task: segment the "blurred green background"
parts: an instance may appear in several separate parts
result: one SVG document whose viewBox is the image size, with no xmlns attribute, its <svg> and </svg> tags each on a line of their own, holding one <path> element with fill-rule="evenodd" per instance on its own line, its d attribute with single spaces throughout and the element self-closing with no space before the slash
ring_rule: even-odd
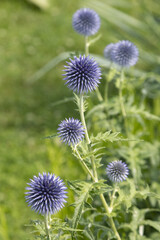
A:
<svg viewBox="0 0 160 240">
<path fill-rule="evenodd" d="M 160 50 L 159 37 L 160 39 L 160 30 L 159 26 L 160 18 L 159 14 L 160 9 L 158 0 L 150 1 L 152 0 L 88 0 L 84 1 L 80 0 L 52 0 L 48 1 L 42 0 L 2 0 L 0 4 L 0 108 L 0 137 L 1 141 L 0 148 L 0 240 L 11 240 L 32 239 L 25 226 L 29 223 L 30 219 L 36 219 L 37 215 L 30 210 L 25 202 L 24 195 L 26 184 L 33 175 L 37 175 L 38 172 L 49 171 L 61 176 L 64 179 L 76 179 L 81 177 L 80 172 L 74 159 L 66 148 L 59 143 L 57 139 L 53 140 L 43 139 L 43 137 L 54 134 L 59 123 L 64 117 L 77 116 L 78 113 L 74 112 L 75 105 L 70 102 L 63 105 L 53 106 L 53 103 L 66 97 L 71 97 L 72 93 L 64 84 L 62 80 L 62 72 L 64 61 L 57 66 L 39 79 L 32 77 L 40 69 L 47 63 L 63 52 L 74 51 L 83 51 L 84 47 L 84 38 L 73 31 L 71 22 L 73 13 L 80 7 L 89 7 L 95 9 L 100 15 L 102 22 L 101 30 L 102 38 L 89 50 L 93 53 L 103 55 L 103 50 L 106 45 L 113 41 L 114 42 L 120 39 L 128 39 L 134 42 L 140 50 L 140 59 L 137 65 L 138 73 L 141 76 L 149 73 L 152 78 L 160 81 L 159 73 L 160 57 L 158 54 Z M 155 107 L 151 112 L 160 116 L 160 111 L 159 107 L 160 99 L 151 99 Z M 68 210 L 66 207 L 59 215 L 64 216 Z"/>
</svg>

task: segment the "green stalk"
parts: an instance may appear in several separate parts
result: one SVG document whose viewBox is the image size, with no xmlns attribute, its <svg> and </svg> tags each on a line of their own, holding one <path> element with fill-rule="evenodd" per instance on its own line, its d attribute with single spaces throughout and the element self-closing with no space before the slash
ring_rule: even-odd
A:
<svg viewBox="0 0 160 240">
<path fill-rule="evenodd" d="M 86 140 L 89 145 L 90 143 L 90 141 L 87 129 L 84 115 L 84 105 L 83 98 L 83 94 L 80 94 L 80 104 L 79 109 L 80 113 L 81 121 L 84 127 Z"/>
<path fill-rule="evenodd" d="M 120 105 L 122 113 L 122 115 L 125 119 L 126 115 L 126 114 L 123 101 L 122 89 L 122 85 L 124 78 L 124 72 L 122 69 L 120 78 L 119 83 L 119 97 Z"/>
<path fill-rule="evenodd" d="M 49 231 L 48 218 L 48 214 L 45 214 L 45 228 L 47 239 L 48 240 L 50 240 Z"/>
<path fill-rule="evenodd" d="M 89 54 L 89 49 L 88 38 L 89 37 L 85 36 L 85 55 L 88 56 Z"/>
<path fill-rule="evenodd" d="M 121 240 L 121 239 L 118 232 L 117 231 L 116 227 L 112 218 L 110 215 L 110 208 L 107 203 L 105 199 L 103 194 L 101 194 L 99 195 L 106 212 L 112 229 L 117 239 L 117 240 Z M 80 113 L 81 121 L 84 127 L 85 131 L 85 135 L 87 143 L 90 145 L 91 142 L 89 137 L 87 129 L 84 115 L 83 102 L 83 96 L 81 93 L 80 98 L 80 104 L 79 109 Z M 83 166 L 85 167 L 87 174 L 88 172 L 94 182 L 98 182 L 98 176 L 94 159 L 95 158 L 91 157 L 91 161 L 92 165 L 93 175 L 85 163 Z M 80 160 L 84 163 L 83 160 L 80 155 L 77 149 L 76 148 L 78 154 L 77 154 Z M 90 146 L 89 147 L 90 149 Z"/>
<path fill-rule="evenodd" d="M 115 194 L 117 190 L 116 186 L 114 186 L 114 189 L 111 197 L 110 208 L 112 212 L 115 196 Z"/>
<path fill-rule="evenodd" d="M 95 179 L 92 173 L 88 167 L 83 160 L 78 151 L 76 147 L 75 146 L 74 150 L 76 153 L 79 159 L 81 164 L 82 164 L 84 170 L 88 173 L 89 173 L 89 174 L 93 180 L 94 182 L 95 180 Z"/>
<path fill-rule="evenodd" d="M 85 55 L 88 56 L 89 54 L 89 45 L 88 38 L 89 37 L 85 36 Z M 95 89 L 97 96 L 98 99 L 101 103 L 103 100 L 103 98 L 98 88 Z"/>
</svg>

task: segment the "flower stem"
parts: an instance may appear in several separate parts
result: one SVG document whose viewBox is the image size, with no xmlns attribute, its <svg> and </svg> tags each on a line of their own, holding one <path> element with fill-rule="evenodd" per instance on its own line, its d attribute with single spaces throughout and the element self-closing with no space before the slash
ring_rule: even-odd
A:
<svg viewBox="0 0 160 240">
<path fill-rule="evenodd" d="M 117 189 L 115 185 L 114 188 L 111 198 L 110 207 L 111 211 L 113 208 L 114 201 L 115 197 L 115 193 L 117 192 Z"/>
<path fill-rule="evenodd" d="M 101 194 L 99 195 L 106 212 L 112 229 L 117 239 L 117 240 L 121 240 L 121 239 L 118 232 L 117 231 L 116 227 L 112 218 L 110 215 L 110 209 L 105 199 L 103 194 Z M 91 160 L 93 173 L 93 175 L 89 169 L 86 164 L 84 164 L 83 160 L 80 155 L 77 149 L 76 148 L 76 152 L 80 160 L 83 164 L 87 173 L 89 173 L 89 174 L 94 182 L 98 182 L 98 176 L 94 159 L 94 158 L 92 155 Z M 79 107 L 81 120 L 83 125 L 85 129 L 85 135 L 87 143 L 90 144 L 91 142 L 88 133 L 85 121 L 83 105 L 83 96 L 81 93 L 80 98 L 80 105 Z M 89 150 L 90 148 L 92 146 L 89 146 Z"/>
<path fill-rule="evenodd" d="M 125 119 L 126 115 L 126 114 L 123 101 L 122 90 L 122 85 L 124 78 L 124 73 L 122 69 L 120 78 L 119 83 L 119 98 L 122 114 L 122 115 Z"/>
<path fill-rule="evenodd" d="M 103 194 L 100 194 L 100 197 L 104 207 L 108 216 L 108 218 L 112 229 L 117 239 L 117 240 L 121 240 L 121 239 L 118 232 L 117 231 L 116 227 L 112 218 L 113 217 L 109 217 L 110 216 L 110 212 L 108 204 L 107 204 Z"/>
<path fill-rule="evenodd" d="M 85 55 L 88 56 L 89 54 L 89 45 L 88 38 L 89 37 L 85 36 Z M 95 89 L 97 96 L 98 99 L 101 103 L 103 100 L 103 98 L 98 88 Z"/>
<path fill-rule="evenodd" d="M 80 161 L 80 162 L 82 165 L 84 169 L 88 174 L 89 172 L 89 174 L 94 182 L 95 180 L 95 179 L 92 173 L 88 167 L 83 160 L 78 151 L 76 147 L 75 146 L 74 150 L 76 153 Z"/>
<path fill-rule="evenodd" d="M 89 37 L 85 36 L 85 55 L 88 56 L 89 54 L 89 49 L 88 38 Z"/>
<path fill-rule="evenodd" d="M 50 240 L 49 231 L 48 218 L 48 214 L 45 214 L 45 228 L 47 239 L 48 240 Z"/>
<path fill-rule="evenodd" d="M 87 129 L 84 115 L 84 105 L 83 98 L 83 94 L 81 94 L 80 97 L 80 104 L 79 109 L 80 113 L 81 121 L 84 127 L 86 140 L 89 145 L 90 143 L 90 141 Z"/>
</svg>

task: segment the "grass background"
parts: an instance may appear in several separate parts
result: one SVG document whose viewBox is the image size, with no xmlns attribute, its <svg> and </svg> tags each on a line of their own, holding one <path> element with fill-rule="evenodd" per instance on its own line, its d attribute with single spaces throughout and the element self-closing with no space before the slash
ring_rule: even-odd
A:
<svg viewBox="0 0 160 240">
<path fill-rule="evenodd" d="M 24 193 L 27 181 L 35 174 L 45 171 L 51 171 L 65 179 L 69 178 L 74 179 L 81 177 L 80 172 L 75 163 L 73 158 L 66 148 L 61 146 L 57 139 L 53 140 L 44 140 L 43 137 L 55 133 L 58 124 L 64 117 L 76 116 L 77 113 L 73 112 L 74 104 L 70 103 L 54 107 L 51 105 L 56 101 L 73 95 L 64 85 L 61 74 L 62 74 L 63 63 L 58 65 L 39 80 L 35 81 L 30 80 L 32 75 L 49 61 L 61 53 L 67 51 L 79 50 L 83 51 L 83 37 L 78 35 L 73 31 L 71 23 L 73 14 L 79 7 L 84 6 L 94 7 L 102 17 L 102 25 L 101 29 L 102 37 L 91 50 L 93 53 L 102 54 L 105 46 L 112 41 L 120 39 L 128 39 L 134 41 L 140 49 L 140 60 L 138 64 L 138 68 L 145 72 L 151 71 L 157 76 L 160 71 L 159 67 L 160 59 L 158 55 L 160 48 L 158 43 L 160 34 L 156 21 L 160 21 L 158 6 L 158 1 L 135 1 L 106 1 L 54 0 L 50 1 L 50 8 L 44 11 L 24 0 L 5 0 L 0 2 L 0 67 L 1 71 L 0 84 L 0 137 L 1 141 L 0 148 L 0 240 L 12 240 L 33 239 L 27 232 L 25 224 L 28 224 L 30 219 L 36 219 L 37 215 L 28 208 L 24 198 Z M 154 114 L 160 115 L 160 109 L 157 107 L 160 102 L 159 98 L 151 100 L 151 107 Z M 70 214 L 70 210 L 66 208 L 59 214 L 64 217 L 66 213 Z M 135 17 L 130 20 L 131 24 L 128 22 L 129 16 Z M 114 8 L 118 9 L 119 12 L 115 15 Z M 135 19 L 139 21 L 133 25 Z M 122 14 L 127 14 L 126 19 Z M 107 9 L 107 4 L 111 6 Z"/>
</svg>

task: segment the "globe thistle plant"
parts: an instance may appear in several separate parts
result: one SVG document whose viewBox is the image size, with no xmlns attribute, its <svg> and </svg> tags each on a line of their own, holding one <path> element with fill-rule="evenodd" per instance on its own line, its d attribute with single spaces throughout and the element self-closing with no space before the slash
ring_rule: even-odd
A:
<svg viewBox="0 0 160 240">
<path fill-rule="evenodd" d="M 115 44 L 114 45 L 113 49 L 111 51 L 111 60 L 118 65 L 122 67 L 129 67 L 135 65 L 138 60 L 138 57 L 139 53 L 137 47 L 131 42 L 127 40 L 122 40 Z"/>
<path fill-rule="evenodd" d="M 106 169 L 106 172 L 109 179 L 113 182 L 119 182 L 124 180 L 128 177 L 129 171 L 127 165 L 128 164 L 126 164 L 120 160 L 116 160 L 118 161 L 114 161 L 110 163 L 109 163 Z"/>
<path fill-rule="evenodd" d="M 65 201 L 66 202 L 65 198 L 67 198 L 66 193 L 66 189 L 67 189 L 63 182 L 60 178 L 55 176 L 54 174 L 46 173 L 40 174 L 40 172 L 38 176 L 39 177 L 35 176 L 31 179 L 30 183 L 28 183 L 29 187 L 26 188 L 27 192 L 26 201 L 27 201 L 29 206 L 31 206 L 31 209 L 43 215 L 53 214 L 60 210 L 64 205 Z"/>
<path fill-rule="evenodd" d="M 111 61 L 111 52 L 114 46 L 114 45 L 115 44 L 111 43 L 105 47 L 104 52 L 104 56 L 107 60 Z"/>
<path fill-rule="evenodd" d="M 64 70 L 66 73 L 62 75 L 65 76 L 64 80 L 65 80 L 68 87 L 69 88 L 74 91 L 78 93 L 82 93 L 90 91 L 95 90 L 100 82 L 101 76 L 101 70 L 99 66 L 96 61 L 88 56 L 81 56 L 77 57 L 75 55 L 74 59 L 70 59 L 70 62 L 67 62 L 68 65 L 64 67 L 67 68 Z"/>
<path fill-rule="evenodd" d="M 84 128 L 82 124 L 78 119 L 71 118 L 63 120 L 59 125 L 58 132 L 58 133 L 62 142 L 64 142 L 69 145 L 75 145 L 79 143 L 84 137 L 85 131 L 84 133 Z"/>
<path fill-rule="evenodd" d="M 82 8 L 75 12 L 74 16 L 73 14 L 72 25 L 75 31 L 82 35 L 87 36 L 93 35 L 99 30 L 100 26 L 100 19 L 98 15 L 95 11 L 88 8 Z"/>
</svg>

